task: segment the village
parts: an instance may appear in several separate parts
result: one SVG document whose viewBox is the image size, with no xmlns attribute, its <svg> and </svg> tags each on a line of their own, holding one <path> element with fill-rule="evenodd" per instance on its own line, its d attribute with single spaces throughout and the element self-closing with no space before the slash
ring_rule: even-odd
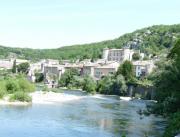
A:
<svg viewBox="0 0 180 137">
<path fill-rule="evenodd" d="M 73 63 L 69 60 L 62 60 L 62 61 L 50 59 L 44 59 L 39 61 L 35 63 L 33 63 L 29 60 L 18 59 L 12 58 L 14 59 L 1 59 L 0 62 L 0 66 L 1 70 L 5 70 L 12 69 L 13 65 L 13 62 L 16 61 L 16 65 L 18 65 L 26 62 L 30 64 L 30 66 L 27 73 L 28 80 L 32 81 L 30 82 L 35 82 L 36 78 L 35 74 L 37 73 L 41 73 L 44 77 L 44 84 L 46 84 L 49 88 L 57 86 L 60 79 L 63 73 L 67 70 L 73 68 L 78 70 L 81 76 L 85 75 L 89 75 L 90 76 L 95 80 L 100 80 L 103 76 L 107 76 L 109 74 L 113 74 L 117 71 L 119 66 L 126 60 L 131 61 L 133 65 L 134 69 L 134 75 L 138 78 L 144 77 L 151 73 L 155 67 L 154 63 L 155 59 L 144 60 L 145 56 L 145 54 L 144 53 L 140 53 L 140 50 L 135 50 L 125 47 L 126 48 L 118 49 L 112 49 L 104 48 L 103 50 L 103 54 L 101 59 L 98 59 L 92 62 L 91 59 L 87 59 L 80 61 L 74 61 Z"/>
</svg>

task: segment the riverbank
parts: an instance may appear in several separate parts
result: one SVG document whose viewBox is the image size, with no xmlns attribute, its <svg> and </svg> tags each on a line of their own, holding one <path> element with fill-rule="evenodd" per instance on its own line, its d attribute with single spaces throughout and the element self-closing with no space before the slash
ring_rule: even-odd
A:
<svg viewBox="0 0 180 137">
<path fill-rule="evenodd" d="M 5 98 L 0 99 L 0 105 L 17 105 L 15 106 L 22 105 L 30 105 L 31 103 L 32 102 L 28 102 L 14 101 L 9 101 L 9 96 L 8 95 L 4 97 Z"/>
<path fill-rule="evenodd" d="M 39 104 L 51 104 L 55 103 L 64 102 L 75 100 L 77 100 L 83 98 L 83 96 L 69 95 L 71 94 L 59 93 L 51 92 L 51 91 L 49 92 L 37 91 L 29 94 L 32 98 L 32 102 L 27 102 L 13 101 L 9 101 L 10 95 L 5 96 L 3 99 L 0 99 L 0 105 L 22 105 Z"/>
<path fill-rule="evenodd" d="M 65 102 L 76 100 L 82 99 L 83 98 L 87 96 L 83 95 L 69 94 L 63 92 L 57 93 L 51 91 L 47 92 L 41 91 L 37 91 L 29 94 L 32 98 L 32 102 L 27 102 L 13 101 L 9 101 L 10 95 L 5 96 L 4 98 L 0 100 L 0 105 L 22 105 L 39 104 L 52 104 L 56 103 Z M 128 97 L 119 97 L 117 96 L 120 100 L 129 101 L 133 99 L 134 98 Z M 101 97 L 105 95 L 100 94 L 96 94 L 94 95 L 89 95 L 96 98 L 103 98 Z M 114 95 L 108 95 L 111 96 L 116 96 Z"/>
</svg>

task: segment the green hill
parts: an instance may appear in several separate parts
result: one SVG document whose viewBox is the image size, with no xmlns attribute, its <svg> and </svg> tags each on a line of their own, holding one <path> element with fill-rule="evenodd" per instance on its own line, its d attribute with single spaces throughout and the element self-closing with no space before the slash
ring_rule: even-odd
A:
<svg viewBox="0 0 180 137">
<path fill-rule="evenodd" d="M 37 49 L 19 48 L 15 48 L 0 46 L 0 58 L 6 58 L 10 56 L 17 56 L 20 58 L 33 59 L 31 60 L 48 58 L 55 59 L 74 59 L 95 58 L 100 58 L 102 54 L 102 49 L 106 47 L 111 48 L 121 48 L 124 46 L 128 46 L 134 49 L 139 49 L 143 52 L 147 53 L 148 54 L 159 54 L 163 51 L 170 48 L 176 40 L 178 38 L 180 38 L 180 24 L 176 24 L 178 25 L 158 25 L 137 30 L 131 33 L 128 33 L 117 38 L 113 40 L 109 40 L 95 43 L 85 44 L 79 45 L 67 46 L 55 49 Z"/>
</svg>

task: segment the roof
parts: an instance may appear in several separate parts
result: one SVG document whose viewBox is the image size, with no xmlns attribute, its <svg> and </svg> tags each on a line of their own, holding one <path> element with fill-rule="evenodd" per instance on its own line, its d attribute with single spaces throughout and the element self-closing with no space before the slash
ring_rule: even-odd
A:
<svg viewBox="0 0 180 137">
<path fill-rule="evenodd" d="M 83 66 L 88 67 L 95 67 L 100 65 L 98 63 L 94 63 L 90 62 L 88 63 L 87 63 Z"/>
<path fill-rule="evenodd" d="M 154 64 L 152 60 L 148 60 L 146 61 L 135 61 L 134 60 L 133 65 L 137 66 L 141 66 L 152 65 Z"/>
<path fill-rule="evenodd" d="M 105 64 L 101 66 L 95 67 L 98 68 L 115 68 L 115 69 L 119 67 L 119 63 L 115 62 L 107 64 Z"/>
</svg>

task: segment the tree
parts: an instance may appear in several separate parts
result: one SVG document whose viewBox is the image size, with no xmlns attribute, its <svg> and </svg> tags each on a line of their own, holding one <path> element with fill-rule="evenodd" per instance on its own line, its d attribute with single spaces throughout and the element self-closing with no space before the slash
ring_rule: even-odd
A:
<svg viewBox="0 0 180 137">
<path fill-rule="evenodd" d="M 105 94 L 111 94 L 112 92 L 112 86 L 114 82 L 113 76 L 111 75 L 106 76 L 102 77 L 102 78 L 98 83 L 98 87 L 97 88 L 98 92 Z"/>
<path fill-rule="evenodd" d="M 61 77 L 59 81 L 59 85 L 63 87 L 69 87 L 73 86 L 74 80 L 75 82 L 75 77 L 73 76 L 79 76 L 80 74 L 78 70 L 73 68 L 71 69 L 66 70 L 62 76 Z"/>
<path fill-rule="evenodd" d="M 133 60 L 140 60 L 141 57 L 139 53 L 134 53 L 132 56 Z"/>
<path fill-rule="evenodd" d="M 125 80 L 129 81 L 130 80 L 134 77 L 134 72 L 133 65 L 130 61 L 126 60 L 122 65 L 121 64 L 117 71 L 116 75 L 119 75 L 120 74 L 124 76 Z"/>
<path fill-rule="evenodd" d="M 117 76 L 116 77 L 112 86 L 113 90 L 111 91 L 115 93 L 114 94 L 118 95 L 122 95 L 125 96 L 127 91 L 127 88 L 126 83 L 124 78 L 121 74 Z"/>
<path fill-rule="evenodd" d="M 12 73 L 16 73 L 16 60 L 14 60 L 12 69 Z"/>
<path fill-rule="evenodd" d="M 84 79 L 82 87 L 83 91 L 84 90 L 88 93 L 93 93 L 93 95 L 96 91 L 96 83 L 93 79 L 93 78 L 89 76 L 85 76 Z"/>
<path fill-rule="evenodd" d="M 36 77 L 35 81 L 38 82 L 42 82 L 44 79 L 44 74 L 42 73 L 35 73 L 35 77 Z"/>
<path fill-rule="evenodd" d="M 156 88 L 156 99 L 158 102 L 153 107 L 152 112 L 154 113 L 161 114 L 167 116 L 171 116 L 168 120 L 168 125 L 165 132 L 164 136 L 169 137 L 177 135 L 180 131 L 179 117 L 180 115 L 180 91 L 179 93 L 180 85 L 180 41 L 179 39 L 171 50 L 167 57 L 167 59 L 164 64 L 166 65 L 160 65 L 160 66 L 157 70 L 154 76 L 154 84 Z"/>
<path fill-rule="evenodd" d="M 30 64 L 27 62 L 23 63 L 22 63 L 18 65 L 17 66 L 17 71 L 23 73 L 27 74 L 28 72 L 28 68 L 29 70 Z"/>
</svg>

